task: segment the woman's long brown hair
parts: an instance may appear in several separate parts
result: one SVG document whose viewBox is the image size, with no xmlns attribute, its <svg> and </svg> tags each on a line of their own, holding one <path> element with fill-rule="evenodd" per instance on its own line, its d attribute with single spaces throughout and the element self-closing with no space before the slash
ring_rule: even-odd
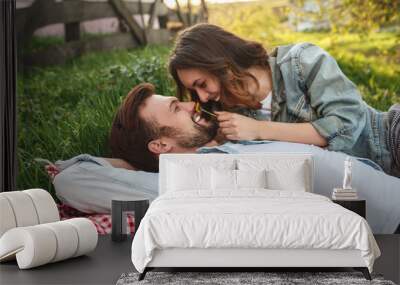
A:
<svg viewBox="0 0 400 285">
<path fill-rule="evenodd" d="M 267 60 L 269 56 L 263 46 L 259 43 L 245 40 L 215 25 L 209 24 L 197 24 L 195 26 L 185 29 L 178 37 L 170 57 L 169 64 L 169 71 L 177 85 L 177 97 L 182 100 L 187 99 L 189 94 L 192 100 L 199 100 L 195 91 L 187 89 L 181 82 L 177 73 L 180 69 L 197 68 L 203 70 L 213 75 L 219 80 L 221 88 L 220 93 L 220 100 L 222 107 L 229 110 L 239 106 L 245 106 L 254 109 L 259 109 L 261 105 L 248 91 L 248 78 L 253 79 L 257 85 L 259 84 L 256 78 L 245 70 L 253 66 L 263 67 L 269 69 Z"/>
</svg>

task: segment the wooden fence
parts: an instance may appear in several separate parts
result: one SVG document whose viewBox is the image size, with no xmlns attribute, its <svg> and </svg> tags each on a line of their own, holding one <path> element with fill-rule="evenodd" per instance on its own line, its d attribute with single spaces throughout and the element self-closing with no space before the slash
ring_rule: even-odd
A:
<svg viewBox="0 0 400 285">
<path fill-rule="evenodd" d="M 207 11 L 204 0 L 200 9 L 196 14 L 192 13 L 190 3 L 186 12 L 182 12 L 177 1 L 177 10 L 170 9 L 160 0 L 155 0 L 151 3 L 140 0 L 135 1 L 115 0 L 102 1 L 68 0 L 35 0 L 32 5 L 16 10 L 16 22 L 18 42 L 20 47 L 24 47 L 31 39 L 36 30 L 49 25 L 61 23 L 65 25 L 65 42 L 61 45 L 51 46 L 42 50 L 23 54 L 23 64 L 27 66 L 44 66 L 64 63 L 70 59 L 90 51 L 101 51 L 119 48 L 131 48 L 147 44 L 156 44 L 169 42 L 171 38 L 171 31 L 168 27 L 169 22 L 180 23 L 182 27 L 188 26 L 201 21 L 207 21 Z M 116 17 L 128 27 L 129 32 L 121 32 L 104 36 L 81 39 L 80 30 L 80 22 L 95 20 L 111 17 Z M 152 28 L 157 18 L 159 25 L 159 29 Z M 142 21 L 136 21 L 133 15 L 140 15 Z M 148 21 L 144 21 L 144 15 L 149 15 Z"/>
</svg>

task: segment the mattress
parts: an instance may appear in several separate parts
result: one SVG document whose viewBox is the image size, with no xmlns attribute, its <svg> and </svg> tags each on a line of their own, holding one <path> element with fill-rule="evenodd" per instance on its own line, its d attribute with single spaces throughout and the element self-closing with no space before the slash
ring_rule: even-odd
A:
<svg viewBox="0 0 400 285">
<path fill-rule="evenodd" d="M 153 202 L 141 223 L 138 229 L 132 244 L 132 261 L 136 269 L 140 272 L 151 262 L 157 250 L 170 249 L 294 249 L 345 250 L 359 250 L 366 267 L 371 271 L 375 259 L 379 256 L 380 252 L 369 226 L 365 219 L 354 213 L 334 203 L 324 196 L 306 192 L 262 189 L 243 189 L 227 194 L 223 191 L 218 195 L 199 194 L 197 190 L 176 192 L 168 192 L 162 195 Z"/>
</svg>

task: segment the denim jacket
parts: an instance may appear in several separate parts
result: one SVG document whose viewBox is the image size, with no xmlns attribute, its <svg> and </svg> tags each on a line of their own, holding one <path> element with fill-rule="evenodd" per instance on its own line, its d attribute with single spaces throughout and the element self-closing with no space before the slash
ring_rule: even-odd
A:
<svg viewBox="0 0 400 285">
<path fill-rule="evenodd" d="M 272 121 L 295 123 L 310 122 L 315 128 L 328 142 L 328 150 L 341 151 L 354 156 L 368 158 L 379 164 L 386 172 L 390 172 L 391 159 L 386 141 L 388 129 L 387 113 L 377 111 L 366 104 L 362 99 L 357 87 L 344 75 L 334 58 L 330 56 L 327 52 L 319 47 L 309 43 L 298 44 L 278 47 L 270 56 L 268 61 L 271 69 L 273 85 L 272 96 Z M 242 109 L 238 112 L 259 120 L 264 119 L 259 111 Z"/>
</svg>

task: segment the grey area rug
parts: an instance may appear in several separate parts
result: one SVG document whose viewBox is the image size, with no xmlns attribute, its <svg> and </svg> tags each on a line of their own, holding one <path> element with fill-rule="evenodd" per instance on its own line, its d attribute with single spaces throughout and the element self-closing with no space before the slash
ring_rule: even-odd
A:
<svg viewBox="0 0 400 285">
<path fill-rule="evenodd" d="M 211 284 L 216 285 L 220 284 L 225 285 L 245 284 L 287 285 L 308 284 L 341 285 L 359 284 L 396 285 L 393 281 L 384 280 L 382 276 L 372 274 L 373 281 L 366 280 L 360 272 L 275 272 L 186 272 L 148 272 L 144 280 L 138 281 L 139 273 L 132 273 L 122 274 L 115 285 L 137 285 L 155 284 L 159 285 L 168 284 L 174 285 L 197 284 Z"/>
</svg>

